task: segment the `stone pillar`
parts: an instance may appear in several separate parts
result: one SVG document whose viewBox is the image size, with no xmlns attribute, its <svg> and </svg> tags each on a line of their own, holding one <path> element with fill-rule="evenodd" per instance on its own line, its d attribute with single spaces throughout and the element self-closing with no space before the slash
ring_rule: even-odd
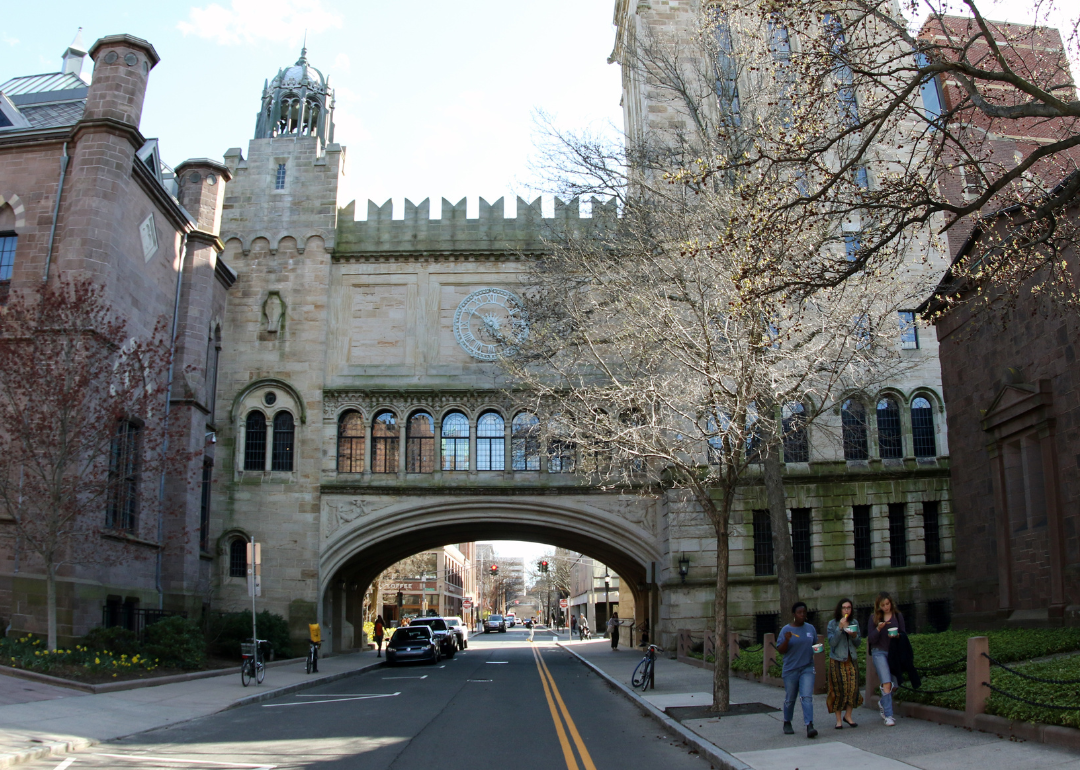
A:
<svg viewBox="0 0 1080 770">
<path fill-rule="evenodd" d="M 815 680 L 814 693 L 823 693 L 827 692 L 828 656 L 823 647 L 822 651 L 814 654 Z M 817 642 L 822 645 L 825 641 L 825 636 L 820 634 L 817 637 Z"/>
<path fill-rule="evenodd" d="M 1004 460 L 1000 445 L 996 443 L 990 447 L 991 459 L 991 473 L 994 498 L 995 520 L 995 528 L 997 544 L 998 593 L 999 597 L 998 616 L 1003 619 L 1008 617 L 1012 611 L 1012 572 L 1010 512 L 1008 508 L 1006 490 Z"/>
<path fill-rule="evenodd" d="M 1066 561 L 1064 549 L 1066 538 L 1062 508 L 1060 504 L 1054 433 L 1052 424 L 1040 432 L 1039 438 L 1044 484 L 1044 495 L 1049 533 L 1050 598 L 1048 612 L 1050 618 L 1063 618 L 1065 609 L 1069 602 L 1065 596 L 1064 579 L 1064 569 Z"/>
<path fill-rule="evenodd" d="M 772 633 L 766 633 L 763 639 L 763 655 L 762 674 L 763 678 L 769 676 L 769 668 L 776 663 L 776 651 L 775 647 L 776 639 L 776 635 Z"/>
<path fill-rule="evenodd" d="M 990 662 L 988 658 L 983 656 L 989 654 L 988 637 L 970 637 L 967 646 L 965 719 L 967 728 L 974 728 L 974 720 L 977 715 L 985 713 L 986 702 L 991 692 L 984 684 L 990 682 Z"/>
<path fill-rule="evenodd" d="M 331 652 L 343 652 L 344 600 L 344 593 L 340 586 L 341 578 L 335 578 L 329 589 L 331 608 Z"/>
</svg>

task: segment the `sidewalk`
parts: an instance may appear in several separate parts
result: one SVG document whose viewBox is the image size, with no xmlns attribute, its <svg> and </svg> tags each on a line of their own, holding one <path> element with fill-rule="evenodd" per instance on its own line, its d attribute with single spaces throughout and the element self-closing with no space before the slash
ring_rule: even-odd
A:
<svg viewBox="0 0 1080 770">
<path fill-rule="evenodd" d="M 280 694 L 282 689 L 298 689 L 350 675 L 358 670 L 381 662 L 371 651 L 325 658 L 319 661 L 319 674 L 305 674 L 305 660 L 301 658 L 268 669 L 263 684 L 243 687 L 238 673 L 231 671 L 226 675 L 105 694 L 91 695 L 74 690 L 39 685 L 10 677 L 0 677 L 0 695 L 9 695 L 0 707 L 0 767 L 81 748 L 97 743 L 206 716 L 229 708 Z M 36 691 L 21 697 L 20 688 L 32 688 Z"/>
<path fill-rule="evenodd" d="M 826 712 L 826 695 L 814 697 L 815 724 L 820 734 L 815 740 L 808 740 L 802 727 L 801 706 L 796 703 L 795 737 L 782 734 L 783 690 L 734 677 L 730 678 L 732 703 L 756 703 L 774 707 L 776 711 L 719 718 L 687 719 L 682 725 L 756 770 L 834 770 L 838 767 L 872 767 L 876 770 L 1014 770 L 1019 767 L 1059 770 L 1080 770 L 1080 755 L 1058 748 L 1031 743 L 1006 741 L 992 735 L 915 719 L 897 719 L 897 727 L 886 728 L 876 709 L 856 708 L 853 718 L 859 727 L 834 730 L 835 716 Z M 711 704 L 712 672 L 665 658 L 656 660 L 655 688 L 642 697 L 661 710 Z M 629 685 L 634 668 L 642 658 L 641 650 L 621 648 L 613 653 L 607 640 L 565 643 L 561 645 L 585 659 L 617 681 Z"/>
</svg>

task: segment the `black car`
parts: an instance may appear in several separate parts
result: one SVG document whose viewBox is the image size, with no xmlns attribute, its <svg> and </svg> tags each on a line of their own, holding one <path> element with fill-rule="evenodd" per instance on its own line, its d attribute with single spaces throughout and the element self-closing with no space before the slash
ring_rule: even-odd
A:
<svg viewBox="0 0 1080 770">
<path fill-rule="evenodd" d="M 423 617 L 417 618 L 410 622 L 410 628 L 421 626 L 425 626 L 431 629 L 433 635 L 440 646 L 441 654 L 449 658 L 454 656 L 458 649 L 458 635 L 452 631 L 446 620 L 440 617 Z"/>
<path fill-rule="evenodd" d="M 386 658 L 389 665 L 415 661 L 425 661 L 437 664 L 441 659 L 441 647 L 431 629 L 425 625 L 411 625 L 396 629 L 386 647 Z"/>
</svg>

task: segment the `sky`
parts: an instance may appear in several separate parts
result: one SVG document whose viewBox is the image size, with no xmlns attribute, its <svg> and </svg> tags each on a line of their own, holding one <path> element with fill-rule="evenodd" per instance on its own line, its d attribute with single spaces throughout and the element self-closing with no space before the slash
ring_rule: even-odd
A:
<svg viewBox="0 0 1080 770">
<path fill-rule="evenodd" d="M 393 197 L 396 218 L 402 218 L 405 197 L 417 203 L 430 196 L 432 214 L 438 216 L 440 199 L 468 199 L 468 216 L 477 217 L 479 196 L 490 202 L 506 195 L 506 215 L 516 213 L 515 196 L 534 197 L 539 186 L 529 172 L 537 109 L 547 112 L 562 128 L 622 129 L 619 66 L 606 63 L 614 43 L 613 0 L 349 0 L 199 0 L 195 2 L 99 3 L 48 0 L 36 3 L 6 3 L 0 37 L 0 83 L 14 76 L 59 71 L 61 55 L 82 26 L 85 46 L 108 34 L 128 33 L 151 41 L 162 59 L 152 72 L 140 130 L 147 137 L 159 137 L 164 161 L 173 166 L 190 157 L 220 158 L 229 147 L 245 148 L 254 131 L 263 82 L 297 60 L 306 34 L 309 62 L 329 76 L 337 98 L 335 139 L 347 148 L 342 204 L 356 198 L 358 216 L 365 217 L 367 198 L 380 203 Z M 1005 0 L 980 6 L 990 18 L 1031 23 L 1033 0 Z M 495 549 L 503 556 L 540 557 L 546 546 L 500 540 Z M 551 215 L 553 201 L 544 199 L 545 214 Z M 1060 27 L 1068 18 L 1060 12 L 1054 18 Z"/>
</svg>

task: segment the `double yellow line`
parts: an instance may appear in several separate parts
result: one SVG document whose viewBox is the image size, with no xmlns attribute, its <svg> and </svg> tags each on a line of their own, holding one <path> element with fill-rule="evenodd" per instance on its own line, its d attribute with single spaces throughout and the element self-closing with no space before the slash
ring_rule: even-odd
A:
<svg viewBox="0 0 1080 770">
<path fill-rule="evenodd" d="M 584 770 L 597 770 L 561 696 L 553 678 L 544 661 L 539 649 L 534 647 L 532 650 L 541 679 L 545 695 L 556 730 L 566 764 L 568 770 L 580 770 L 567 735 L 568 731 L 578 752 Z M 564 729 L 563 720 L 565 720 L 566 728 Z"/>
</svg>

